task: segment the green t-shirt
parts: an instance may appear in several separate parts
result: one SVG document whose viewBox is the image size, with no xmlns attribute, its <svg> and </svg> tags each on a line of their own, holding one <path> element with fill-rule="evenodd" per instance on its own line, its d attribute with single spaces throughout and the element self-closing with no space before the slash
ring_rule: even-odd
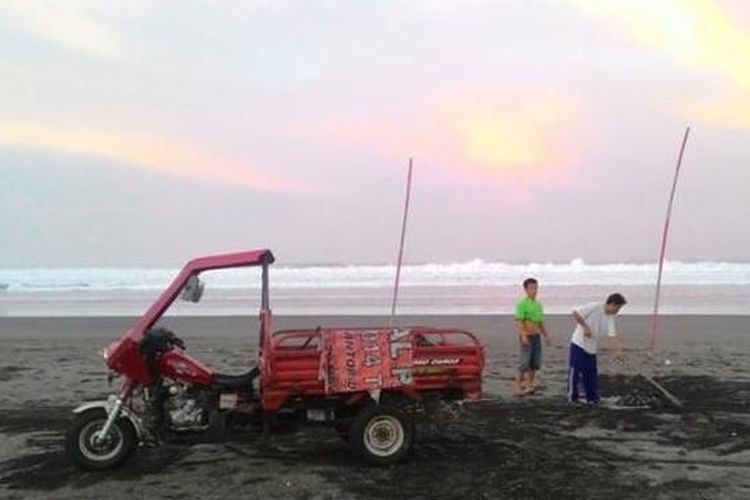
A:
<svg viewBox="0 0 750 500">
<path fill-rule="evenodd" d="M 537 300 L 526 297 L 517 303 L 515 315 L 515 319 L 519 321 L 531 321 L 537 325 L 543 322 L 544 316 L 542 304 Z"/>
</svg>

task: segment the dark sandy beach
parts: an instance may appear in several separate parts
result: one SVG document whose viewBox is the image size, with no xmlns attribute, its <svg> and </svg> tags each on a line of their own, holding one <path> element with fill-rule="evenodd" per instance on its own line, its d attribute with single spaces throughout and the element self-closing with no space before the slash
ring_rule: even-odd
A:
<svg viewBox="0 0 750 500">
<path fill-rule="evenodd" d="M 114 471 L 95 473 L 76 470 L 63 452 L 63 433 L 72 408 L 82 401 L 96 399 L 109 392 L 100 351 L 132 324 L 132 318 L 0 318 L 0 498 L 297 498 L 304 499 L 351 498 L 385 499 L 406 498 L 557 498 L 680 498 L 741 499 L 750 497 L 750 317 L 710 316 L 664 317 L 660 352 L 645 369 L 685 403 L 684 410 L 669 407 L 634 371 L 613 365 L 605 354 L 599 362 L 606 405 L 598 408 L 572 408 L 564 401 L 565 356 L 572 323 L 567 317 L 551 317 L 548 322 L 556 344 L 545 351 L 544 393 L 521 401 L 511 396 L 510 383 L 517 353 L 512 318 L 496 316 L 402 317 L 401 324 L 458 326 L 476 332 L 487 347 L 488 363 L 485 373 L 486 400 L 466 407 L 457 417 L 419 428 L 417 450 L 411 462 L 388 468 L 369 468 L 358 462 L 331 429 L 317 428 L 277 435 L 267 442 L 252 434 L 230 442 L 138 450 L 124 466 Z M 221 372 L 241 372 L 254 360 L 257 326 L 253 317 L 169 318 L 164 322 L 187 340 L 189 352 Z M 623 315 L 617 323 L 631 361 L 644 361 L 647 317 Z M 383 324 L 381 317 L 289 317 L 276 319 L 276 327 Z M 651 396 L 651 408 L 630 408 L 615 405 L 636 392 Z"/>
</svg>

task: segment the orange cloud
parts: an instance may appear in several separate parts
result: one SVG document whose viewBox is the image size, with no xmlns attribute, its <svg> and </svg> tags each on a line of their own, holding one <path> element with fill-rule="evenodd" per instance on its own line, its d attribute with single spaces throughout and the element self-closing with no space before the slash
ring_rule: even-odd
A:
<svg viewBox="0 0 750 500">
<path fill-rule="evenodd" d="M 750 35 L 737 24 L 726 11 L 722 10 L 715 2 L 707 0 L 629 0 L 625 1 L 582 1 L 578 2 L 584 9 L 607 17 L 645 45 L 665 53 L 679 63 L 698 70 L 716 71 L 732 83 L 746 90 L 750 90 Z"/>
<path fill-rule="evenodd" d="M 468 163 L 485 172 L 496 175 L 513 175 L 527 177 L 537 177 L 560 167 L 569 155 L 564 140 L 573 122 L 571 110 L 563 101 L 527 97 L 520 102 L 478 107 L 470 104 L 449 114 L 449 122 L 458 141 L 458 147 Z"/>
<path fill-rule="evenodd" d="M 580 147 L 580 138 L 585 135 L 578 112 L 582 105 L 568 96 L 551 95 L 545 90 L 538 91 L 499 89 L 495 91 L 470 91 L 437 96 L 409 115 L 395 117 L 388 121 L 353 116 L 321 122 L 306 131 L 316 139 L 347 144 L 369 151 L 369 155 L 398 168 L 412 155 L 417 164 L 431 168 L 431 178 L 442 183 L 477 183 L 506 179 L 534 183 L 563 183 L 565 175 L 576 165 Z M 495 95 L 513 95 L 504 100 Z"/>
<path fill-rule="evenodd" d="M 694 71 L 710 73 L 721 77 L 732 96 L 699 104 L 689 103 L 684 105 L 686 113 L 699 119 L 714 124 L 744 127 L 750 127 L 750 107 L 747 103 L 750 90 L 750 34 L 737 23 L 727 10 L 721 8 L 716 2 L 707 0 L 663 0 L 593 1 L 577 1 L 584 10 L 608 18 L 641 43 L 669 57 L 679 65 Z"/>
<path fill-rule="evenodd" d="M 162 172 L 181 177 L 249 187 L 266 190 L 295 191 L 304 190 L 302 186 L 284 179 L 262 173 L 242 163 L 222 160 L 198 151 L 194 148 L 162 140 L 157 138 L 90 130 L 79 130 L 68 128 L 52 128 L 20 123 L 0 123 L 0 143 L 4 143 L 29 147 L 53 150 L 72 154 L 104 157 L 142 168 Z"/>
<path fill-rule="evenodd" d="M 703 123 L 714 125 L 739 129 L 750 129 L 750 97 L 741 93 L 702 102 L 684 104 L 682 107 L 690 116 Z"/>
</svg>

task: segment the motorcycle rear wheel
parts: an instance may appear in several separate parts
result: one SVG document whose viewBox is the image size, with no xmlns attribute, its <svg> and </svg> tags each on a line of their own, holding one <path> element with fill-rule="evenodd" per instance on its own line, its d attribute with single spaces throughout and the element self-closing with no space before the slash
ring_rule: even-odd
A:
<svg viewBox="0 0 750 500">
<path fill-rule="evenodd" d="M 362 408 L 356 415 L 351 425 L 349 442 L 357 454 L 367 462 L 374 465 L 389 465 L 405 460 L 412 453 L 415 437 L 414 424 L 410 416 L 396 406 L 371 404 Z"/>
</svg>

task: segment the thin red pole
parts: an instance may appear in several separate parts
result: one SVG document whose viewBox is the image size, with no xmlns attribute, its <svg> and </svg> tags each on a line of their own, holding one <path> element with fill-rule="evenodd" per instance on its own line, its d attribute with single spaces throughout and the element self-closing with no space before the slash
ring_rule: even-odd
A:
<svg viewBox="0 0 750 500">
<path fill-rule="evenodd" d="M 393 326 L 395 319 L 396 307 L 398 296 L 401 269 L 403 256 L 403 252 L 406 232 L 411 190 L 412 177 L 413 161 L 411 157 L 409 161 L 407 179 L 405 204 L 402 225 L 399 248 L 397 260 L 395 281 L 393 291 L 391 311 L 390 325 Z"/>
<path fill-rule="evenodd" d="M 687 127 L 683 137 L 679 153 L 672 185 L 662 236 L 661 247 L 658 267 L 657 282 L 655 294 L 653 313 L 651 323 L 651 329 L 649 337 L 649 349 L 653 351 L 656 345 L 658 337 L 658 316 L 663 267 L 666 251 L 671 216 L 676 189 L 684 152 L 691 128 Z"/>
</svg>

